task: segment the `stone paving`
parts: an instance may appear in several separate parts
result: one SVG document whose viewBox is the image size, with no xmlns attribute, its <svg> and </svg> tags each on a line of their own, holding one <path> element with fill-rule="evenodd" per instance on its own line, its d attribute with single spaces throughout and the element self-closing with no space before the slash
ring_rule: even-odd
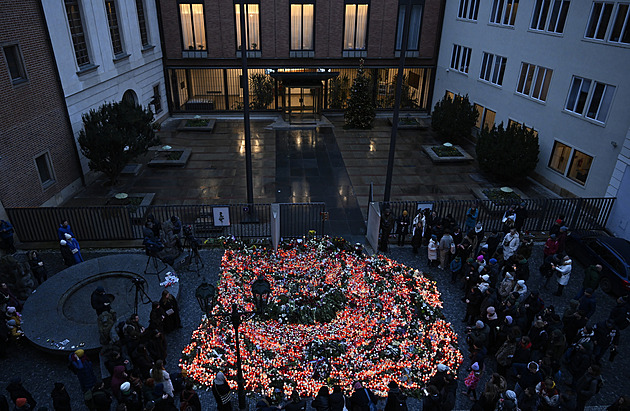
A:
<svg viewBox="0 0 630 411">
<path fill-rule="evenodd" d="M 67 369 L 67 357 L 47 354 L 27 344 L 9 347 L 7 358 L 1 359 L 0 388 L 5 395 L 4 389 L 11 379 L 18 376 L 22 378 L 25 387 L 31 391 L 40 406 L 48 406 L 51 410 L 50 392 L 55 381 L 64 382 L 72 399 L 73 409 L 83 409 L 77 378 Z M 183 328 L 168 335 L 168 354 L 166 368 L 171 374 L 177 370 L 177 360 L 182 349 L 188 342 L 192 332 L 200 322 L 201 314 L 193 292 L 203 277 L 214 283 L 218 280 L 222 250 L 200 250 L 205 266 L 199 273 L 180 269 L 180 294 L 179 299 Z M 464 336 L 464 327 L 461 321 L 463 309 L 461 284 L 451 285 L 449 275 L 436 268 L 428 268 L 426 264 L 426 246 L 415 256 L 409 246 L 401 248 L 392 245 L 388 256 L 407 265 L 421 269 L 437 281 L 444 305 L 444 313 L 460 336 Z M 630 346 L 627 330 L 622 333 L 619 355 L 611 365 L 604 359 L 603 376 L 606 381 L 601 393 L 590 402 L 591 406 L 609 405 L 621 394 L 627 392 L 627 382 L 630 377 L 630 358 L 627 354 Z M 547 305 L 553 304 L 558 312 L 562 312 L 566 306 L 569 296 L 574 296 L 582 282 L 583 268 L 579 264 L 575 265 L 571 281 L 565 290 L 566 299 L 552 296 L 555 286 L 551 284 L 548 290 L 541 287 L 541 279 L 535 268 L 541 264 L 542 246 L 537 244 L 530 260 L 532 272 L 528 285 L 530 289 L 540 288 L 542 297 Z M 614 302 L 613 298 L 597 290 L 598 308 L 590 324 L 606 318 Z M 43 250 L 41 255 L 51 274 L 61 271 L 63 267 L 59 253 L 55 250 Z M 141 250 L 105 250 L 97 251 L 84 249 L 83 254 L 86 260 L 110 254 L 128 253 L 141 254 Z M 203 390 L 200 394 L 205 409 L 214 410 L 215 404 L 210 393 Z M 472 404 L 462 393 L 458 398 L 456 409 L 469 409 Z M 414 411 L 422 409 L 420 403 L 411 399 L 408 406 Z M 466 376 L 465 368 L 471 364 L 467 359 L 459 373 L 460 380 Z M 97 355 L 92 355 L 98 376 L 99 368 Z M 466 345 L 462 343 L 461 348 L 466 356 Z M 146 324 L 149 319 L 141 317 L 141 322 Z M 22 251 L 17 258 L 26 258 Z M 84 315 L 94 315 L 91 311 Z M 489 368 L 494 365 L 489 360 Z M 481 384 L 488 376 L 488 371 Z M 463 386 L 460 382 L 460 391 Z"/>
</svg>

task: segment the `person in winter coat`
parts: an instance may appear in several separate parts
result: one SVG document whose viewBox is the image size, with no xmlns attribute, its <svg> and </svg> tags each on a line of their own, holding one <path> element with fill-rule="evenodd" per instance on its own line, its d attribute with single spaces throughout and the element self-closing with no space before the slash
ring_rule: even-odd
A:
<svg viewBox="0 0 630 411">
<path fill-rule="evenodd" d="M 579 300 L 587 289 L 596 290 L 599 286 L 601 276 L 601 272 L 603 268 L 600 264 L 588 266 L 584 271 L 584 278 L 581 289 L 574 299 Z"/>
<path fill-rule="evenodd" d="M 450 233 L 450 230 L 445 230 L 444 234 L 440 240 L 438 248 L 439 248 L 440 265 L 437 267 L 445 270 L 448 269 L 448 265 L 453 254 L 451 250 L 455 251 L 455 247 L 453 238 Z"/>
<path fill-rule="evenodd" d="M 67 242 L 66 240 L 60 240 L 60 250 L 64 263 L 67 266 L 65 267 L 69 267 L 77 263 L 76 262 L 75 259 L 70 247 Z"/>
<path fill-rule="evenodd" d="M 213 395 L 217 404 L 218 411 L 231 411 L 232 407 L 231 404 L 232 392 L 230 387 L 226 380 L 225 376 L 222 372 L 218 372 L 214 380 L 212 385 L 212 389 Z"/>
<path fill-rule="evenodd" d="M 428 263 L 430 267 L 434 266 L 435 262 L 437 261 L 438 255 L 438 250 L 437 237 L 436 235 L 432 235 L 428 245 L 427 255 L 428 257 Z"/>
<path fill-rule="evenodd" d="M 425 217 L 420 210 L 413 220 L 412 235 L 411 245 L 412 243 L 412 250 L 415 255 L 418 251 L 418 250 L 422 245 L 423 239 L 425 232 Z"/>
<path fill-rule="evenodd" d="M 602 380 L 600 376 L 601 372 L 600 367 L 594 364 L 589 367 L 587 371 L 577 382 L 576 388 L 577 396 L 577 411 L 583 411 L 587 402 L 599 391 Z"/>
<path fill-rule="evenodd" d="M 393 217 L 389 208 L 386 208 L 380 221 L 381 235 L 379 246 L 379 250 L 384 252 L 388 252 L 389 237 L 394 226 L 395 221 Z"/>
<path fill-rule="evenodd" d="M 4 220 L 0 220 L 0 248 L 4 250 L 9 254 L 12 254 L 16 252 L 16 248 L 14 246 L 14 229 L 11 223 Z"/>
<path fill-rule="evenodd" d="M 57 228 L 58 239 L 61 240 L 65 240 L 65 234 L 69 234 L 72 237 L 76 236 L 75 235 L 72 230 L 67 220 L 65 220 L 60 224 L 58 230 Z"/>
<path fill-rule="evenodd" d="M 163 309 L 165 314 L 163 322 L 164 332 L 168 333 L 178 328 L 182 328 L 181 322 L 178 303 L 174 296 L 170 294 L 167 290 L 163 290 L 161 298 L 159 302 L 160 307 Z"/>
<path fill-rule="evenodd" d="M 504 261 L 506 261 L 515 254 L 518 249 L 520 245 L 520 238 L 518 233 L 514 227 L 506 235 L 503 240 L 503 255 Z"/>
<path fill-rule="evenodd" d="M 96 378 L 93 371 L 92 363 L 82 349 L 78 349 L 69 356 L 69 367 L 77 376 L 83 393 L 84 393 L 93 388 L 96 383 Z"/>
<path fill-rule="evenodd" d="M 569 256 L 565 256 L 561 265 L 553 265 L 552 268 L 557 271 L 557 275 L 560 277 L 557 279 L 558 287 L 557 291 L 553 295 L 557 296 L 561 296 L 564 287 L 568 284 L 570 277 L 572 269 L 572 261 Z"/>
<path fill-rule="evenodd" d="M 56 382 L 53 389 L 51 393 L 51 398 L 53 403 L 53 407 L 55 411 L 71 411 L 71 402 L 70 397 L 65 388 L 64 384 L 60 382 Z"/>
<path fill-rule="evenodd" d="M 77 240 L 70 235 L 71 234 L 66 233 L 65 235 L 64 233 L 65 239 L 73 255 L 73 257 L 75 261 L 75 263 L 79 263 L 84 261 L 83 256 L 82 258 L 80 246 Z"/>
<path fill-rule="evenodd" d="M 349 411 L 370 411 L 370 403 L 376 404 L 378 401 L 377 397 L 372 393 L 372 391 L 364 387 L 361 383 L 357 381 L 353 385 L 354 391 L 348 402 L 349 402 L 349 406 L 347 407 Z"/>
<path fill-rule="evenodd" d="M 407 210 L 404 210 L 402 214 L 397 221 L 397 242 L 398 246 L 403 246 L 405 242 L 405 238 L 409 231 L 410 219 Z"/>
<path fill-rule="evenodd" d="M 192 411 L 201 411 L 202 409 L 200 399 L 197 393 L 195 392 L 193 383 L 190 380 L 186 385 L 185 389 L 181 392 L 180 397 L 180 404 L 185 404 L 190 407 Z M 184 409 L 186 410 L 188 409 L 180 406 L 180 409 Z"/>
<path fill-rule="evenodd" d="M 450 265 L 451 275 L 451 283 L 455 283 L 462 270 L 462 264 L 461 259 L 459 256 L 455 256 L 455 258 L 451 261 Z"/>
<path fill-rule="evenodd" d="M 35 409 L 37 403 L 36 402 L 30 392 L 23 387 L 22 382 L 20 377 L 14 377 L 10 382 L 6 389 L 9 393 L 10 397 L 12 403 L 16 403 L 18 398 L 25 398 L 27 401 L 31 409 Z"/>
<path fill-rule="evenodd" d="M 319 388 L 319 390 L 316 396 L 312 402 L 311 407 L 318 411 L 330 411 L 329 398 L 329 388 L 325 385 Z"/>
<path fill-rule="evenodd" d="M 468 209 L 466 213 L 466 219 L 464 225 L 464 231 L 467 232 L 474 229 L 476 225 L 478 216 L 479 215 L 479 211 L 475 205 L 474 205 L 469 208 Z"/>
<path fill-rule="evenodd" d="M 43 261 L 41 259 L 38 254 L 35 250 L 32 250 L 27 253 L 28 257 L 28 262 L 32 272 L 40 285 L 47 280 L 47 271 Z"/>
<path fill-rule="evenodd" d="M 112 376 L 111 381 L 111 389 L 112 393 L 117 400 L 120 400 L 121 396 L 120 387 L 122 384 L 128 380 L 127 375 L 125 371 L 125 366 L 121 365 L 118 365 L 114 367 Z"/>
<path fill-rule="evenodd" d="M 166 394 L 172 398 L 174 395 L 174 391 L 170 376 L 168 372 L 164 368 L 162 360 L 157 360 L 153 368 L 150 373 L 156 384 L 156 386 L 160 383 L 162 384 L 163 390 Z"/>
<path fill-rule="evenodd" d="M 390 381 L 388 385 L 389 390 L 385 407 L 383 411 L 407 411 L 406 397 L 399 388 L 398 384 L 394 381 Z M 438 392 L 437 389 L 434 391 Z"/>
<path fill-rule="evenodd" d="M 306 401 L 301 398 L 297 390 L 294 389 L 290 397 L 290 401 L 284 407 L 284 411 L 306 411 Z M 340 386 L 336 385 L 333 389 L 333 393 L 330 397 L 329 400 L 331 407 L 331 411 L 342 411 L 345 406 L 345 400 L 342 392 Z M 333 403 L 333 401 L 333 395 L 335 399 Z"/>
<path fill-rule="evenodd" d="M 467 388 L 466 395 L 472 400 L 477 400 L 476 389 L 480 381 L 481 373 L 479 364 L 475 362 L 471 365 L 471 370 L 468 376 L 465 378 L 464 383 Z"/>
<path fill-rule="evenodd" d="M 537 393 L 541 398 L 542 409 L 547 410 L 557 409 L 560 403 L 560 394 L 558 390 L 554 381 L 550 378 L 546 378 L 545 380 L 541 382 L 536 385 L 535 389 Z"/>
<path fill-rule="evenodd" d="M 543 251 L 544 259 L 557 253 L 559 244 L 556 237 L 556 234 L 551 234 L 547 240 L 543 248 Z"/>
</svg>

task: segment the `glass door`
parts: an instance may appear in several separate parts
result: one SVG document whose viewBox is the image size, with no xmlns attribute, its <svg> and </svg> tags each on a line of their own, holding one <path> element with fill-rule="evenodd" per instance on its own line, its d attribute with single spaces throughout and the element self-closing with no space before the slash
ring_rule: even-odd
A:
<svg viewBox="0 0 630 411">
<path fill-rule="evenodd" d="M 319 94 L 320 88 L 316 87 L 287 87 L 286 89 L 285 112 L 290 122 L 294 123 L 307 122 L 315 122 L 318 111 Z"/>
</svg>

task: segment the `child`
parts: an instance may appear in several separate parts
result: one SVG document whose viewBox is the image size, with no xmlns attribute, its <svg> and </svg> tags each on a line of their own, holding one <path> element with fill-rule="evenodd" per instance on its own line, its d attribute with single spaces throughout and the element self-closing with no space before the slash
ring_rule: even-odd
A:
<svg viewBox="0 0 630 411">
<path fill-rule="evenodd" d="M 468 388 L 466 393 L 469 399 L 477 401 L 476 389 L 478 384 L 480 380 L 480 369 L 479 365 L 476 361 L 471 367 L 471 371 L 464 381 L 465 386 Z"/>
</svg>

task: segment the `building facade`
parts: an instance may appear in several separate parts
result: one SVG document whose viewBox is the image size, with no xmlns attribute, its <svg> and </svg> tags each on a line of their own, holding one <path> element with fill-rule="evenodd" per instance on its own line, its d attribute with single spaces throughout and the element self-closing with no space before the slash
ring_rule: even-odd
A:
<svg viewBox="0 0 630 411">
<path fill-rule="evenodd" d="M 159 0 L 164 46 L 169 105 L 172 112 L 242 111 L 241 64 L 241 9 L 245 15 L 246 50 L 248 58 L 251 108 L 282 111 L 290 117 L 316 115 L 322 110 L 343 108 L 361 59 L 374 84 L 374 99 L 378 108 L 389 108 L 393 106 L 395 82 L 402 40 L 402 29 L 406 0 L 332 0 L 323 1 L 301 0 L 238 1 L 230 0 Z M 437 57 L 443 0 L 412 0 L 406 63 L 403 108 L 426 110 L 430 107 L 433 78 Z"/>
<path fill-rule="evenodd" d="M 92 109 L 96 109 L 104 103 L 127 99 L 143 106 L 150 106 L 158 119 L 168 115 L 162 58 L 160 34 L 155 2 L 151 0 L 110 0 L 96 1 L 74 0 L 42 1 L 49 33 L 75 139 L 82 128 L 82 115 Z M 81 156 L 83 171 L 89 178 L 87 160 Z"/>
<path fill-rule="evenodd" d="M 0 194 L 0 218 L 5 218 L 3 207 L 58 205 L 75 193 L 82 185 L 81 172 L 62 90 L 54 62 L 51 46 L 47 39 L 46 26 L 38 0 L 25 0 L 18 3 L 8 0 L 0 0 L 0 94 L 4 100 L 0 107 Z"/>
<path fill-rule="evenodd" d="M 588 197 L 605 195 L 630 125 L 630 78 L 627 71 L 630 66 L 630 1 L 606 1 L 533 0 L 527 1 L 509 0 L 455 0 L 446 3 L 433 105 L 447 93 L 467 94 L 479 113 L 477 128 L 494 124 L 522 123 L 539 133 L 540 153 L 535 178 L 562 195 Z"/>
</svg>

